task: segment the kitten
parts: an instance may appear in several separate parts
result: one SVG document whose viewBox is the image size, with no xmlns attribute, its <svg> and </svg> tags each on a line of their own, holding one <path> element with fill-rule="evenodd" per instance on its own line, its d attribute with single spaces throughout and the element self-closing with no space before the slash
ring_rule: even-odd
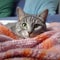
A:
<svg viewBox="0 0 60 60">
<path fill-rule="evenodd" d="M 48 10 L 47 9 L 39 15 L 31 15 L 24 12 L 21 8 L 17 8 L 17 12 L 18 18 L 17 24 L 16 22 L 13 28 L 13 26 L 11 27 L 10 28 L 19 36 L 23 38 L 27 38 L 30 37 L 30 36 L 33 32 L 34 36 L 36 34 L 37 35 L 45 31 L 46 31 L 46 19 L 48 14 Z"/>
</svg>

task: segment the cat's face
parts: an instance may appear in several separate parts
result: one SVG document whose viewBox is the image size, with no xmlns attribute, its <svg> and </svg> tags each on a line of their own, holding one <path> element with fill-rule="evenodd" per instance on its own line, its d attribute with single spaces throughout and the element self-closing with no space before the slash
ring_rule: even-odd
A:
<svg viewBox="0 0 60 60">
<path fill-rule="evenodd" d="M 31 33 L 38 34 L 39 34 L 45 31 L 46 29 L 46 24 L 45 26 L 46 19 L 48 12 L 47 10 L 45 11 L 40 15 L 35 15 L 37 16 L 27 14 L 25 13 L 19 8 L 18 11 L 18 18 L 19 18 L 17 23 L 16 26 L 16 34 L 24 38 L 30 37 Z M 42 14 L 43 14 L 43 15 L 42 16 Z"/>
</svg>

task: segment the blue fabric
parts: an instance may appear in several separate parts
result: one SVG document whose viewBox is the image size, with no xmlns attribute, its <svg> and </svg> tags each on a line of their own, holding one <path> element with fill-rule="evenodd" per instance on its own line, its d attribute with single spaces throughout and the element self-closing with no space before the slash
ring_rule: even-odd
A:
<svg viewBox="0 0 60 60">
<path fill-rule="evenodd" d="M 24 8 L 25 0 L 20 0 L 20 3 L 19 1 L 18 6 L 22 8 L 23 9 Z"/>
<path fill-rule="evenodd" d="M 26 0 L 25 3 L 24 10 L 26 13 L 33 14 L 39 14 L 46 9 L 50 10 L 49 11 L 49 15 L 54 15 L 57 8 L 58 2 L 58 0 Z"/>
</svg>

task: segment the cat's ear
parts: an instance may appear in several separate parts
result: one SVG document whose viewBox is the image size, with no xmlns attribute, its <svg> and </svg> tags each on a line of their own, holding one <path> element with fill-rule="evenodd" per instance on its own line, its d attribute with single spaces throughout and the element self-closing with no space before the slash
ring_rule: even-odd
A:
<svg viewBox="0 0 60 60">
<path fill-rule="evenodd" d="M 46 9 L 46 10 L 42 12 L 39 16 L 39 17 L 43 18 L 44 22 L 45 22 L 48 15 L 48 9 Z"/>
<path fill-rule="evenodd" d="M 16 12 L 19 19 L 20 21 L 24 16 L 25 14 L 23 10 L 19 7 L 17 7 Z"/>
</svg>

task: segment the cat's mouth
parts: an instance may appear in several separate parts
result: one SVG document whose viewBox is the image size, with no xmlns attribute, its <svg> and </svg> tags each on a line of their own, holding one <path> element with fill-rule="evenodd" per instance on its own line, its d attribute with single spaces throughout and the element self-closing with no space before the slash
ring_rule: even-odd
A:
<svg viewBox="0 0 60 60">
<path fill-rule="evenodd" d="M 22 37 L 25 38 L 29 38 L 33 37 L 33 32 L 29 32 L 31 33 L 24 31 L 26 32 L 22 33 Z"/>
</svg>

